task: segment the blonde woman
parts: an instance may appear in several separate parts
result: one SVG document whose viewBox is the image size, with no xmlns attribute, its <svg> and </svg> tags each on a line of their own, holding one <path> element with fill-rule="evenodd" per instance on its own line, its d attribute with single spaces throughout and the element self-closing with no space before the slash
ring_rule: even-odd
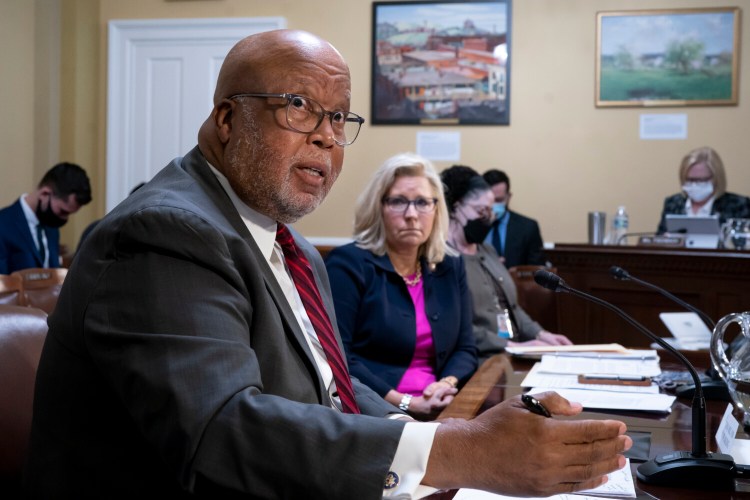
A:
<svg viewBox="0 0 750 500">
<path fill-rule="evenodd" d="M 419 419 L 432 419 L 451 402 L 459 386 L 476 370 L 477 362 L 471 323 L 471 301 L 462 260 L 446 244 L 448 217 L 440 179 L 430 161 L 413 154 L 399 154 L 387 160 L 376 172 L 357 201 L 355 214 L 354 243 L 336 248 L 329 254 L 326 263 L 331 283 L 338 325 L 347 355 L 351 373 L 387 400 Z"/>
<path fill-rule="evenodd" d="M 657 232 L 663 234 L 666 230 L 666 214 L 679 214 L 696 216 L 718 214 L 722 225 L 728 218 L 750 218 L 750 197 L 726 192 L 727 182 L 722 160 L 716 151 L 709 147 L 701 147 L 691 151 L 682 160 L 679 171 L 679 179 L 681 187 L 681 192 L 666 198 Z"/>
</svg>

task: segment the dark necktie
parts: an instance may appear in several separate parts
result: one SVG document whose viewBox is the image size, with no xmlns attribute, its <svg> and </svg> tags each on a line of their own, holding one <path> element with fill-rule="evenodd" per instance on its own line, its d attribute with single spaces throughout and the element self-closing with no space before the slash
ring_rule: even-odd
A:
<svg viewBox="0 0 750 500">
<path fill-rule="evenodd" d="M 500 225 L 499 220 L 494 226 L 492 230 L 492 244 L 495 248 L 498 254 L 501 256 L 503 255 L 501 239 L 500 238 Z"/>
<path fill-rule="evenodd" d="M 42 263 L 42 267 L 44 266 L 46 258 L 46 249 L 44 243 L 43 236 L 44 232 L 43 228 L 41 224 L 37 224 L 36 228 L 38 247 L 41 258 Z"/>
<path fill-rule="evenodd" d="M 361 413 L 356 403 L 350 378 L 333 331 L 332 325 L 325 309 L 312 272 L 311 265 L 302 252 L 298 249 L 290 232 L 284 224 L 278 223 L 276 239 L 282 249 L 286 263 L 309 318 L 314 328 L 329 363 L 344 413 Z"/>
</svg>

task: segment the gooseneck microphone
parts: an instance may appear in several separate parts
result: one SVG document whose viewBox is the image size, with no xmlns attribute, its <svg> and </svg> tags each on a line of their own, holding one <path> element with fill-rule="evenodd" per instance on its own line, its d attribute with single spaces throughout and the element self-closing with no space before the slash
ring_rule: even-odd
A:
<svg viewBox="0 0 750 500">
<path fill-rule="evenodd" d="M 587 293 L 571 288 L 557 275 L 545 270 L 539 270 L 534 273 L 536 284 L 556 292 L 567 292 L 593 302 L 613 311 L 642 333 L 661 346 L 684 364 L 694 381 L 696 389 L 692 403 L 692 451 L 677 451 L 661 455 L 638 466 L 637 471 L 637 478 L 648 484 L 676 487 L 690 487 L 714 490 L 734 490 L 734 480 L 739 474 L 733 458 L 728 454 L 706 452 L 707 435 L 706 428 L 706 405 L 700 380 L 697 372 L 687 358 L 661 338 L 650 331 L 615 305 Z"/>
<path fill-rule="evenodd" d="M 685 309 L 686 309 L 697 314 L 706 325 L 712 330 L 715 328 L 715 323 L 707 314 L 677 297 L 666 290 L 653 284 L 640 279 L 630 274 L 624 269 L 618 266 L 612 266 L 609 271 L 614 278 L 621 280 L 631 280 L 641 285 L 656 291 L 665 297 L 673 301 Z"/>
<path fill-rule="evenodd" d="M 668 291 L 658 286 L 633 276 L 620 266 L 611 266 L 609 272 L 615 278 L 621 280 L 630 280 L 643 286 L 656 291 L 668 299 L 671 300 L 683 308 L 698 315 L 710 330 L 714 330 L 715 322 L 704 312 L 677 297 Z M 721 377 L 716 370 L 712 369 L 707 373 L 712 379 L 703 382 L 703 391 L 705 399 L 714 400 L 732 401 L 731 400 L 726 383 Z M 678 397 L 685 398 L 689 398 L 693 397 L 695 389 L 694 385 L 687 384 L 676 388 L 675 393 Z"/>
</svg>

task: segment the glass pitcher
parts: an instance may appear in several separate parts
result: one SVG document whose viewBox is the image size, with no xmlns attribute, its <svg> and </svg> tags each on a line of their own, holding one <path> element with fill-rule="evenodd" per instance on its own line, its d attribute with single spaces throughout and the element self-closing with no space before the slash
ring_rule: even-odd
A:
<svg viewBox="0 0 750 500">
<path fill-rule="evenodd" d="M 726 382 L 735 407 L 743 411 L 743 424 L 747 430 L 750 425 L 750 311 L 739 313 L 733 313 L 721 318 L 715 327 L 711 339 L 710 352 L 713 365 Z M 743 338 L 739 348 L 732 355 L 731 360 L 727 357 L 724 347 L 724 335 L 728 327 L 733 323 L 737 323 L 741 330 L 740 334 Z M 739 345 L 736 340 L 733 345 Z"/>
<path fill-rule="evenodd" d="M 730 218 L 722 225 L 721 232 L 721 240 L 724 248 L 735 250 L 750 250 L 750 219 L 746 218 Z"/>
</svg>

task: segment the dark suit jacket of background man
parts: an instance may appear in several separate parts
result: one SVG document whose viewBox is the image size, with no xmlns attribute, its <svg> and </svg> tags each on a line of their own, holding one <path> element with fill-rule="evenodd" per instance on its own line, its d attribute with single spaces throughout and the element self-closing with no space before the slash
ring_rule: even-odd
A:
<svg viewBox="0 0 750 500">
<path fill-rule="evenodd" d="M 544 265 L 546 260 L 543 250 L 543 243 L 538 224 L 536 220 L 509 210 L 505 242 L 505 250 L 503 254 L 500 248 L 495 247 L 496 251 L 505 258 L 504 264 L 507 269 L 519 265 Z M 499 230 L 496 223 L 489 234 L 489 243 L 492 244 L 492 232 Z"/>
<path fill-rule="evenodd" d="M 51 322 L 37 377 L 27 488 L 33 496 L 45 498 L 108 497 L 178 498 L 182 489 L 204 492 L 209 499 L 233 490 L 251 492 L 250 498 L 352 498 L 381 498 L 384 479 L 394 456 L 404 423 L 381 417 L 396 410 L 359 382 L 353 381 L 358 405 L 366 416 L 343 414 L 330 408 L 327 395 L 304 336 L 268 264 L 197 147 L 185 157 L 175 159 L 150 182 L 127 199 L 103 220 L 86 240 L 67 277 Z M 318 252 L 298 235 L 296 239 L 312 264 L 326 308 L 338 335 L 326 271 Z"/>
<path fill-rule="evenodd" d="M 13 271 L 30 268 L 39 268 L 43 267 L 42 257 L 32 235 L 19 198 L 15 203 L 0 210 L 0 274 L 9 274 Z M 59 232 L 57 228 L 43 227 L 48 241 L 49 261 L 49 267 L 59 267 Z"/>
</svg>

